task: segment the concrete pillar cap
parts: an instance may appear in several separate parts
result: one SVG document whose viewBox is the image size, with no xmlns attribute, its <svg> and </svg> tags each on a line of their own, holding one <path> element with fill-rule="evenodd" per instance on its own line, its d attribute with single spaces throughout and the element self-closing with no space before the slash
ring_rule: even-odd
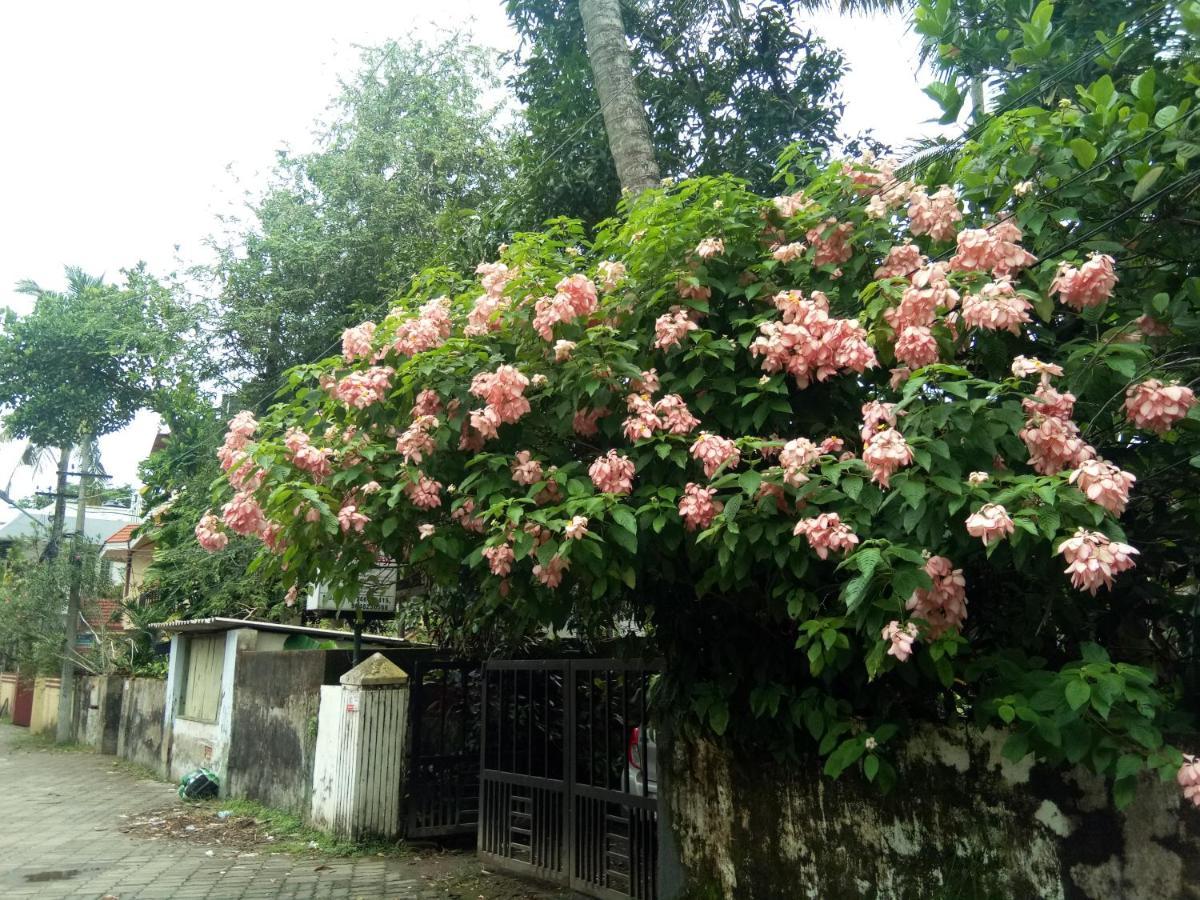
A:
<svg viewBox="0 0 1200 900">
<path fill-rule="evenodd" d="M 339 682 L 343 685 L 363 687 L 390 686 L 407 683 L 408 675 L 380 653 L 376 652 L 341 677 Z"/>
</svg>

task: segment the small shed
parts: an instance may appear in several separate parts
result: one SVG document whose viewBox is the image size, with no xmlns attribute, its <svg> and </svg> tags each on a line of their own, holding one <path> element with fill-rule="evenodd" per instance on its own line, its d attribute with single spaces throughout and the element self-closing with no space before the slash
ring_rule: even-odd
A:
<svg viewBox="0 0 1200 900">
<path fill-rule="evenodd" d="M 315 648 L 346 651 L 353 646 L 354 634 L 349 631 L 219 617 L 156 623 L 150 627 L 170 635 L 171 641 L 164 716 L 164 761 L 167 774 L 173 779 L 199 766 L 207 766 L 224 778 L 231 755 L 238 684 L 246 685 L 246 679 L 239 677 L 239 661 L 247 664 L 252 657 L 260 661 L 269 651 L 302 653 Z M 428 650 L 425 646 L 397 637 L 363 634 L 363 651 Z M 314 659 L 318 686 L 323 679 L 323 663 Z"/>
</svg>

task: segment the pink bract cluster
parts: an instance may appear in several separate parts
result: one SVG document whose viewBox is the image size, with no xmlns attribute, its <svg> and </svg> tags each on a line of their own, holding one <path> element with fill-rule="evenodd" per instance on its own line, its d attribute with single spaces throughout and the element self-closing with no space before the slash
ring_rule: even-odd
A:
<svg viewBox="0 0 1200 900">
<path fill-rule="evenodd" d="M 1034 264 L 1038 260 L 1018 244 L 1023 236 L 1019 227 L 1010 219 L 1005 219 L 987 228 L 975 229 L 966 229 L 958 233 L 956 254 L 950 259 L 950 268 L 962 271 L 990 271 L 997 277 L 1006 276 Z"/>
<path fill-rule="evenodd" d="M 688 332 L 698 330 L 699 326 L 691 318 L 687 310 L 680 307 L 673 307 L 670 312 L 658 317 L 655 322 L 655 339 L 654 346 L 658 349 L 667 350 L 681 343 Z"/>
<path fill-rule="evenodd" d="M 492 574 L 501 577 L 505 577 L 509 575 L 515 559 L 515 554 L 511 545 L 505 543 L 496 546 L 486 547 L 483 551 L 483 556 L 488 560 L 489 568 Z"/>
<path fill-rule="evenodd" d="M 468 497 L 451 512 L 451 519 L 456 522 L 465 530 L 472 533 L 483 534 L 486 528 L 486 523 L 483 518 L 475 515 L 476 504 L 474 500 Z"/>
<path fill-rule="evenodd" d="M 554 341 L 553 326 L 560 323 L 567 324 L 579 318 L 586 318 L 596 311 L 598 301 L 596 285 L 584 275 L 575 274 L 561 280 L 556 286 L 556 294 L 549 298 L 544 297 L 536 301 L 533 327 L 546 342 Z"/>
<path fill-rule="evenodd" d="M 1028 417 L 1025 426 L 1018 434 L 1028 447 L 1030 464 L 1039 474 L 1052 475 L 1066 469 L 1076 467 L 1095 456 L 1094 449 L 1081 439 L 1077 425 L 1071 418 L 1076 398 L 1072 394 L 1059 392 L 1050 385 L 1048 379 L 1043 377 L 1033 397 L 1024 399 L 1022 406 Z"/>
<path fill-rule="evenodd" d="M 1020 325 L 1031 323 L 1030 311 L 1033 306 L 1027 299 L 1016 293 L 1010 281 L 1002 277 L 982 286 L 977 294 L 969 294 L 962 302 L 962 321 L 966 326 L 995 331 L 1008 331 L 1016 335 L 1021 333 Z"/>
<path fill-rule="evenodd" d="M 619 261 L 607 260 L 599 263 L 597 267 L 601 288 L 606 292 L 611 292 L 617 288 L 626 275 L 626 265 Z"/>
<path fill-rule="evenodd" d="M 388 366 L 373 366 L 364 371 L 351 372 L 333 384 L 331 388 L 331 396 L 348 406 L 357 409 L 364 409 L 373 404 L 381 402 L 386 398 L 395 370 Z"/>
<path fill-rule="evenodd" d="M 223 506 L 222 510 L 224 524 L 231 530 L 238 534 L 245 536 L 258 536 L 266 529 L 266 520 L 263 511 L 251 493 L 243 491 L 235 494 L 232 499 Z"/>
<path fill-rule="evenodd" d="M 572 421 L 572 427 L 575 433 L 582 437 L 591 437 L 598 433 L 599 429 L 598 424 L 599 420 L 609 414 L 608 410 L 604 408 L 596 409 L 580 409 L 574 415 Z"/>
<path fill-rule="evenodd" d="M 221 523 L 211 511 L 205 513 L 195 527 L 195 535 L 202 548 L 210 552 L 216 552 L 224 549 L 228 544 L 228 537 L 221 528 Z"/>
<path fill-rule="evenodd" d="M 531 411 L 530 403 L 523 393 L 531 381 L 512 365 L 502 365 L 493 373 L 482 372 L 475 375 L 470 388 L 471 394 L 484 400 L 486 404 L 482 410 L 474 410 L 471 414 L 471 427 L 486 439 L 498 436 L 498 426 L 503 423 L 513 424 Z"/>
<path fill-rule="evenodd" d="M 1175 423 L 1185 418 L 1196 401 L 1193 389 L 1180 385 L 1167 385 L 1155 379 L 1149 379 L 1128 389 L 1126 393 L 1125 410 L 1127 418 L 1135 426 L 1162 434 L 1170 430 Z"/>
<path fill-rule="evenodd" d="M 740 461 L 740 452 L 732 440 L 703 431 L 692 447 L 690 454 L 702 464 L 706 477 L 711 479 L 718 469 L 725 465 L 729 469 L 736 468 Z"/>
<path fill-rule="evenodd" d="M 690 411 L 680 395 L 676 394 L 668 394 L 653 404 L 646 393 L 634 393 L 627 396 L 627 407 L 631 414 L 623 423 L 623 431 L 627 440 L 633 442 L 651 437 L 656 432 L 680 435 L 689 433 L 701 423 Z M 652 387 L 657 388 L 657 382 Z"/>
<path fill-rule="evenodd" d="M 916 617 L 928 623 L 931 638 L 936 639 L 948 631 L 961 629 L 962 622 L 967 618 L 966 605 L 965 582 L 962 570 L 954 568 L 951 560 L 941 556 L 932 556 L 926 563 L 924 569 L 933 582 L 929 589 L 917 589 L 907 602 L 906 609 Z"/>
<path fill-rule="evenodd" d="M 813 381 L 823 381 L 840 371 L 862 372 L 878 364 L 874 351 L 867 343 L 865 330 L 855 320 L 830 317 L 828 300 L 823 293 L 814 290 L 808 299 L 799 291 L 785 291 L 775 296 L 773 302 L 783 314 L 783 321 L 762 323 L 759 327 L 761 334 L 750 346 L 751 355 L 763 357 L 762 367 L 767 373 L 786 372 L 792 376 L 800 388 L 806 388 Z"/>
<path fill-rule="evenodd" d="M 1088 499 L 1102 507 L 1115 516 L 1120 516 L 1127 506 L 1130 492 L 1136 480 L 1135 476 L 1106 461 L 1098 459 L 1091 459 L 1084 462 L 1070 474 L 1069 482 L 1076 485 Z"/>
<path fill-rule="evenodd" d="M 1139 551 L 1129 545 L 1111 540 L 1104 534 L 1079 528 L 1074 535 L 1059 546 L 1058 551 L 1068 563 L 1065 573 L 1070 575 L 1073 586 L 1081 590 L 1086 590 L 1095 595 L 1100 587 L 1112 588 L 1114 576 L 1135 566 L 1133 558 Z"/>
<path fill-rule="evenodd" d="M 533 574 L 537 581 L 547 587 L 553 589 L 559 587 L 563 579 L 563 575 L 570 565 L 569 560 L 556 554 L 545 564 L 537 564 L 533 566 Z"/>
<path fill-rule="evenodd" d="M 403 320 L 396 328 L 392 349 L 401 356 L 412 356 L 441 346 L 450 336 L 452 326 L 450 314 L 450 300 L 444 296 L 430 301 L 421 306 L 417 317 Z"/>
<path fill-rule="evenodd" d="M 331 448 L 319 448 L 311 444 L 309 436 L 303 431 L 297 428 L 291 428 L 286 433 L 284 443 L 293 464 L 298 468 L 309 473 L 318 481 L 332 474 L 332 467 L 329 460 L 333 453 Z"/>
<path fill-rule="evenodd" d="M 540 462 L 532 458 L 532 453 L 528 450 L 522 450 L 517 453 L 511 468 L 513 480 L 519 484 L 527 486 L 543 480 L 543 468 Z"/>
<path fill-rule="evenodd" d="M 376 323 L 368 321 L 359 325 L 345 330 L 342 338 L 343 358 L 346 363 L 351 363 L 358 359 L 371 357 L 373 350 L 373 340 L 377 327 Z"/>
<path fill-rule="evenodd" d="M 684 523 L 685 528 L 688 532 L 709 528 L 714 518 L 723 510 L 723 504 L 715 499 L 716 489 L 703 487 L 694 483 L 688 483 L 685 487 L 683 496 L 678 505 L 678 511 Z"/>
<path fill-rule="evenodd" d="M 911 655 L 913 651 L 913 645 L 920 632 L 914 622 L 907 622 L 902 626 L 898 621 L 893 620 L 884 627 L 881 633 L 882 640 L 889 641 L 891 645 L 887 651 L 887 655 L 892 656 L 899 662 L 905 662 Z"/>
<path fill-rule="evenodd" d="M 362 533 L 366 524 L 370 522 L 369 517 L 360 511 L 356 503 L 347 500 L 339 510 L 337 514 L 339 525 L 343 533 Z"/>
<path fill-rule="evenodd" d="M 397 439 L 396 446 L 396 451 L 402 455 L 405 462 L 412 464 L 421 464 L 424 459 L 435 451 L 436 445 L 433 433 L 438 426 L 438 419 L 432 415 L 420 415 L 414 420 Z"/>
<path fill-rule="evenodd" d="M 440 507 L 442 502 L 440 494 L 442 486 L 439 482 L 421 473 L 415 481 L 410 481 L 405 488 L 405 494 L 413 505 L 419 509 L 427 510 Z"/>
<path fill-rule="evenodd" d="M 800 520 L 794 527 L 793 534 L 797 536 L 803 535 L 819 558 L 827 559 L 830 552 L 849 552 L 859 543 L 859 538 L 841 519 L 838 513 L 823 513 L 814 517 Z"/>
<path fill-rule="evenodd" d="M 1200 807 L 1200 760 L 1190 754 L 1183 754 L 1183 762 L 1178 771 L 1176 777 L 1177 782 L 1181 789 L 1185 800 L 1189 801 L 1195 806 Z"/>
<path fill-rule="evenodd" d="M 966 529 L 971 536 L 980 538 L 982 542 L 986 546 L 997 540 L 1002 540 L 1013 533 L 1015 526 L 1005 507 L 1001 504 L 987 503 L 966 519 Z"/>
<path fill-rule="evenodd" d="M 1076 310 L 1100 305 L 1110 298 L 1118 280 L 1114 266 L 1114 259 L 1106 254 L 1092 254 L 1089 259 L 1077 268 L 1065 262 L 1061 263 L 1049 289 L 1049 294 L 1057 294 L 1062 303 Z"/>
<path fill-rule="evenodd" d="M 627 494 L 632 491 L 632 482 L 635 466 L 632 460 L 618 453 L 613 449 L 606 454 L 596 459 L 589 469 L 589 475 L 596 489 L 602 493 Z"/>
<path fill-rule="evenodd" d="M 808 472 L 819 460 L 822 450 L 810 440 L 806 438 L 796 438 L 787 442 L 779 453 L 779 462 L 783 469 L 785 483 L 793 487 L 798 487 L 809 481 Z"/>
<path fill-rule="evenodd" d="M 812 266 L 837 265 L 846 261 L 851 257 L 853 250 L 849 243 L 849 238 L 853 231 L 853 225 L 849 223 L 838 223 L 837 218 L 829 218 L 822 225 L 809 229 L 806 233 L 806 240 L 814 251 Z"/>
<path fill-rule="evenodd" d="M 930 197 L 923 186 L 915 187 L 910 191 L 908 213 L 910 221 L 909 229 L 914 236 L 927 235 L 935 241 L 944 242 L 952 240 L 957 232 L 958 223 L 962 221 L 963 216 L 959 208 L 957 195 L 953 188 L 944 184 Z"/>
<path fill-rule="evenodd" d="M 890 477 L 899 469 L 910 464 L 913 460 L 912 450 L 903 435 L 896 428 L 887 428 L 871 435 L 865 444 L 862 457 L 872 475 L 872 480 L 885 489 L 890 488 Z"/>
</svg>

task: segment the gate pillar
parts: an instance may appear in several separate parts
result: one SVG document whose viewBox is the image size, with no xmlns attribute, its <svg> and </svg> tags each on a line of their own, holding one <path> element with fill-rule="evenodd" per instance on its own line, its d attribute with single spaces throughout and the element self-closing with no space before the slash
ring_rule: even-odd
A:
<svg viewBox="0 0 1200 900">
<path fill-rule="evenodd" d="M 400 834 L 402 820 L 401 799 L 397 786 L 404 778 L 407 717 L 409 697 L 408 677 L 401 669 L 377 652 L 340 678 L 340 685 L 321 687 L 311 807 L 312 824 L 342 837 L 356 840 L 366 837 L 394 838 Z"/>
</svg>

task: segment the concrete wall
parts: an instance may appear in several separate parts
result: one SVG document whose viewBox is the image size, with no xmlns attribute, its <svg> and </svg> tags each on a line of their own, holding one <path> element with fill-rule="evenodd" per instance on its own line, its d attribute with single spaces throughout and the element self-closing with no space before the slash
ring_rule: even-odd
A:
<svg viewBox="0 0 1200 900">
<path fill-rule="evenodd" d="M 230 740 L 223 792 L 229 796 L 253 799 L 265 805 L 308 816 L 321 686 L 325 676 L 325 654 L 321 651 L 258 650 L 241 652 L 235 670 Z M 257 647 L 269 642 L 262 638 L 283 636 L 260 634 Z"/>
<path fill-rule="evenodd" d="M 122 694 L 116 751 L 117 755 L 161 774 L 165 773 L 164 721 L 166 701 L 166 682 L 160 679 L 140 678 L 128 678 L 121 682 Z"/>
<path fill-rule="evenodd" d="M 1016 897 L 1154 900 L 1200 896 L 1200 811 L 1183 802 L 1177 786 L 1146 778 L 1133 804 L 1121 814 L 1111 808 L 1107 783 L 1081 771 L 1066 773 L 1026 763 L 1014 765 L 1001 757 L 1002 733 L 928 728 L 915 736 L 898 754 L 898 785 L 886 796 L 850 771 L 835 782 L 821 776 L 819 760 L 785 766 L 762 754 L 747 760 L 710 741 L 680 740 L 659 755 L 667 761 L 663 808 L 682 864 L 683 890 L 665 892 L 664 897 L 752 900 L 783 897 L 977 898 Z"/>
<path fill-rule="evenodd" d="M 0 673 L 0 717 L 6 717 L 11 718 L 13 709 L 15 705 L 16 689 L 18 677 L 16 673 L 6 673 Z"/>
<path fill-rule="evenodd" d="M 54 735 L 57 725 L 60 682 L 58 678 L 39 677 L 35 680 L 32 713 L 29 725 L 31 734 L 47 734 Z"/>
</svg>

